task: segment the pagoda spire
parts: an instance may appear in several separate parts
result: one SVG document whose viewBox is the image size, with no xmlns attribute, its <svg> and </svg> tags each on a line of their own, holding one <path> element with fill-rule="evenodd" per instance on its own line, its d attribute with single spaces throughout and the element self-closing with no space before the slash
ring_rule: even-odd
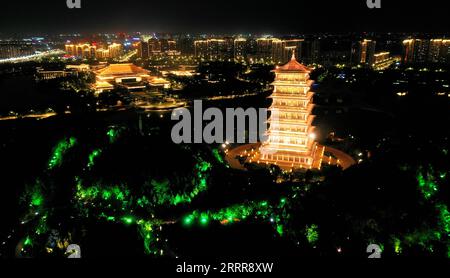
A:
<svg viewBox="0 0 450 278">
<path fill-rule="evenodd" d="M 292 52 L 291 61 L 295 61 L 296 60 L 295 53 L 295 49 L 292 49 Z"/>
</svg>

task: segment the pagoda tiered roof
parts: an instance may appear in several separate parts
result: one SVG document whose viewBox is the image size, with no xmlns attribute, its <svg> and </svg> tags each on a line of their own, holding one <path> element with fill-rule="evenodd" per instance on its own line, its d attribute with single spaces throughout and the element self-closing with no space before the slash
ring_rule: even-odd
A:
<svg viewBox="0 0 450 278">
<path fill-rule="evenodd" d="M 314 104 L 310 103 L 305 107 L 296 107 L 283 105 L 273 104 L 270 109 L 277 109 L 281 112 L 296 113 L 311 113 L 314 106 Z"/>
<path fill-rule="evenodd" d="M 300 63 L 296 60 L 294 52 L 293 53 L 291 59 L 288 63 L 282 66 L 277 66 L 275 70 L 273 71 L 278 72 L 286 72 L 305 73 L 310 73 L 311 71 L 310 69 Z"/>
<path fill-rule="evenodd" d="M 308 115 L 308 116 L 306 120 L 292 119 L 287 119 L 278 117 L 277 122 L 280 124 L 295 124 L 304 126 L 307 125 L 311 125 L 313 120 L 315 117 L 315 115 Z M 271 116 L 268 120 L 269 123 L 272 123 L 272 118 Z"/>
<path fill-rule="evenodd" d="M 307 131 L 301 131 L 283 130 L 278 129 L 276 130 L 270 130 L 266 131 L 265 135 L 274 134 L 282 134 L 280 133 L 287 134 L 291 134 L 302 135 L 306 135 L 308 136 L 315 128 L 312 126 L 309 127 L 305 130 Z"/>
<path fill-rule="evenodd" d="M 287 99 L 306 100 L 310 100 L 314 93 L 310 91 L 305 95 L 306 94 L 298 94 L 286 93 L 278 92 L 279 91 L 275 92 L 270 96 L 268 97 L 274 99 L 274 98 L 281 99 Z"/>
</svg>

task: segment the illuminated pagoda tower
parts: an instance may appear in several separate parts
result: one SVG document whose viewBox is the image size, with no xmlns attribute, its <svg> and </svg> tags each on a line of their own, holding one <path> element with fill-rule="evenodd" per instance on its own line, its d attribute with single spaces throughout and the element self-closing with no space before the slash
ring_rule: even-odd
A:
<svg viewBox="0 0 450 278">
<path fill-rule="evenodd" d="M 286 65 L 276 67 L 275 72 L 274 90 L 270 97 L 273 101 L 269 109 L 271 115 L 268 121 L 269 127 L 267 134 L 267 140 L 262 143 L 257 156 L 257 160 L 264 163 L 277 165 L 284 169 L 302 168 L 311 169 L 320 169 L 324 148 L 315 142 L 314 126 L 311 125 L 314 117 L 311 113 L 314 106 L 312 102 L 313 93 L 310 89 L 313 83 L 309 78 L 310 70 L 295 59 L 294 53 L 291 59 Z"/>
</svg>

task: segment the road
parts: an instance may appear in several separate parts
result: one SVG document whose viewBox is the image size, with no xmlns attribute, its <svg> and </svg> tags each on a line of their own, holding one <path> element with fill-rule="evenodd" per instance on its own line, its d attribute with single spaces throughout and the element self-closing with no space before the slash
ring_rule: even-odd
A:
<svg viewBox="0 0 450 278">
<path fill-rule="evenodd" d="M 344 170 L 357 163 L 356 162 L 350 155 L 349 155 L 344 152 L 334 148 L 330 147 L 325 147 L 325 153 L 329 153 L 333 155 L 333 156 L 337 158 L 328 157 L 324 155 L 323 162 L 321 163 L 327 163 L 331 165 L 336 165 L 336 164 L 340 165 L 343 169 Z"/>
<path fill-rule="evenodd" d="M 0 63 L 17 63 L 35 60 L 38 59 L 49 56 L 57 55 L 61 55 L 65 53 L 64 51 L 60 50 L 51 50 L 44 52 L 27 56 L 18 57 L 5 59 L 0 59 Z"/>
<path fill-rule="evenodd" d="M 56 113 L 54 112 L 48 112 L 50 113 L 30 114 L 24 115 L 10 116 L 0 117 L 0 121 L 11 120 L 23 119 L 27 118 L 42 119 L 48 118 L 56 115 Z"/>
<path fill-rule="evenodd" d="M 252 150 L 257 150 L 261 144 L 262 143 L 255 143 L 251 144 L 247 144 L 239 146 L 235 148 L 231 149 L 226 152 L 225 159 L 230 166 L 232 168 L 246 171 L 247 169 L 239 162 L 238 157 L 240 157 L 240 155 L 245 153 L 246 150 L 248 154 L 249 153 L 252 153 Z"/>
</svg>

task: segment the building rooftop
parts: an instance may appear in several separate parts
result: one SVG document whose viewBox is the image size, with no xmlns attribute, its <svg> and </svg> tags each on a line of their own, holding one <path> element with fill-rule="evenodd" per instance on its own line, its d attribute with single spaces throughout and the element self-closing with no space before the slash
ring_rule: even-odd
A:
<svg viewBox="0 0 450 278">
<path fill-rule="evenodd" d="M 163 78 L 154 78 L 150 80 L 150 83 L 153 84 L 169 84 L 171 83 L 167 80 Z"/>
<path fill-rule="evenodd" d="M 113 86 L 113 85 L 108 82 L 104 81 L 96 81 L 95 86 L 97 88 L 105 89 L 106 88 L 111 88 L 112 90 Z"/>
<path fill-rule="evenodd" d="M 286 64 L 282 66 L 277 66 L 275 70 L 275 72 L 281 72 L 285 71 L 300 72 L 307 73 L 311 72 L 311 70 L 297 61 L 295 57 L 295 55 L 293 52 L 291 60 Z"/>
<path fill-rule="evenodd" d="M 123 75 L 148 75 L 149 71 L 146 70 L 131 63 L 126 63 L 124 64 L 112 64 L 104 68 L 97 71 L 96 70 L 97 75 L 104 76 L 109 76 L 114 75 L 112 76 Z"/>
</svg>

